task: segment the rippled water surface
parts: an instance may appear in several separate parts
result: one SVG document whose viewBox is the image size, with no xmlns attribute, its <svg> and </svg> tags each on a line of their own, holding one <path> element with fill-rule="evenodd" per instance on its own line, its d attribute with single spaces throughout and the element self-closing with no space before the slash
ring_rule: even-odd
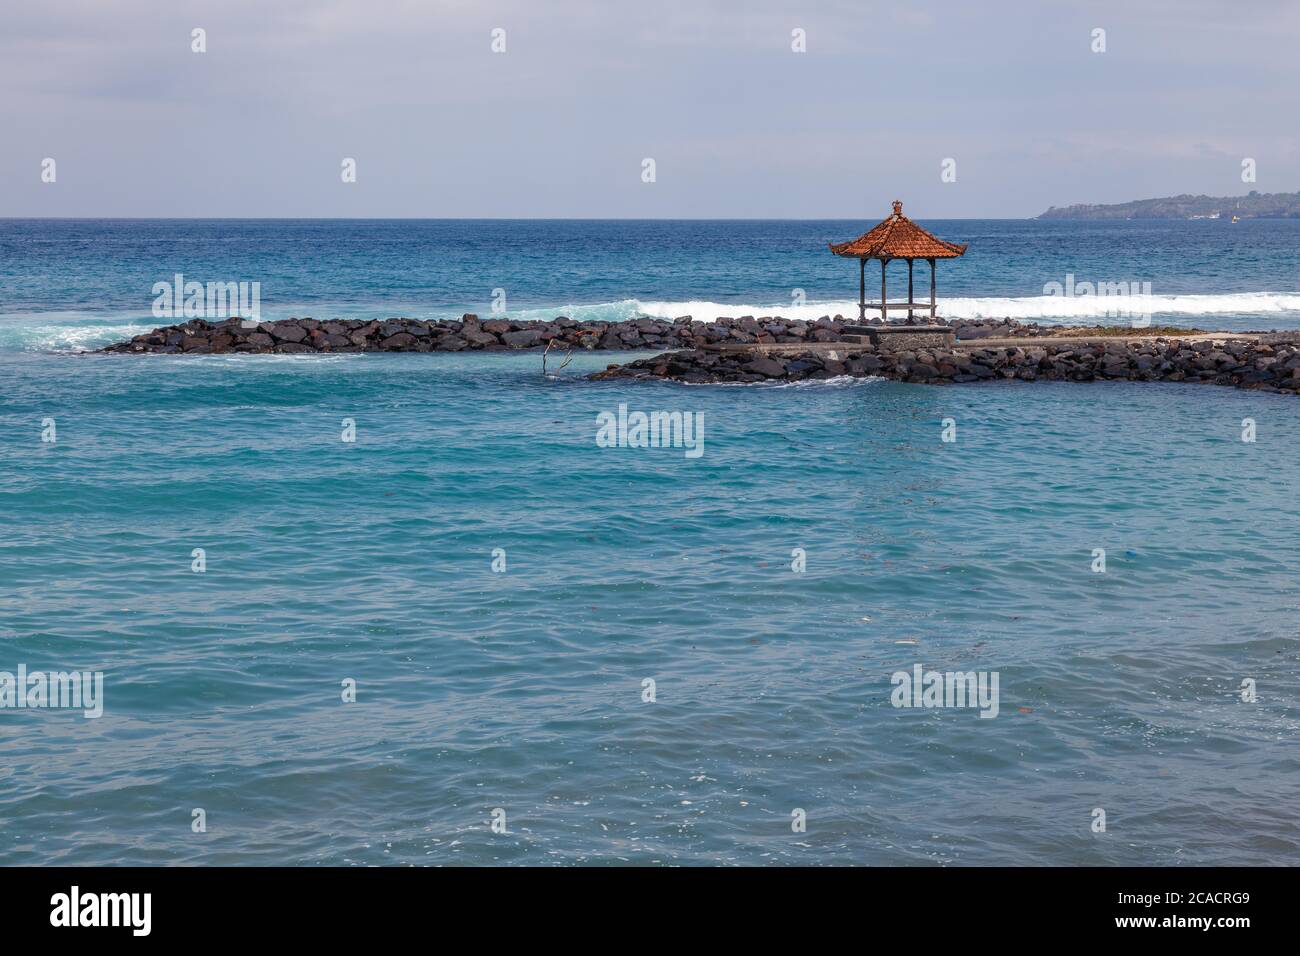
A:
<svg viewBox="0 0 1300 956">
<path fill-rule="evenodd" d="M 0 863 L 371 863 L 1242 864 L 1299 862 L 1297 479 L 1300 400 L 1207 386 L 1039 383 L 940 388 L 871 381 L 756 388 L 584 382 L 578 376 L 620 356 L 582 355 L 556 381 L 541 378 L 537 354 L 178 357 L 76 356 L 0 350 L 0 668 L 103 670 L 105 715 L 0 709 Z M 914 666 L 1000 673 L 1000 712 L 894 709 L 889 675 Z M 619 407 L 703 413 L 705 453 L 597 447 L 596 414 Z M 493 808 L 506 810 L 507 834 L 488 829 Z M 207 572 L 191 572 L 192 549 L 206 549 Z M 192 809 L 206 810 L 207 833 L 191 832 Z M 56 419 L 57 442 L 42 443 L 42 419 Z M 1090 832 L 1095 807 L 1107 811 L 1107 832 Z M 1257 422 L 1258 441 L 1241 442 L 1243 418 Z M 943 419 L 956 420 L 957 442 L 940 441 Z M 807 833 L 791 832 L 794 809 L 807 811 Z M 341 701 L 341 681 L 357 681 L 356 703 Z M 344 418 L 356 420 L 356 442 L 340 441 Z M 1245 678 L 1256 681 L 1258 702 L 1240 700 Z M 1092 573 L 1095 548 L 1106 549 L 1106 573 Z M 806 572 L 791 571 L 793 549 L 806 551 Z M 657 701 L 642 701 L 645 679 L 656 681 Z"/>
<path fill-rule="evenodd" d="M 864 220 L 801 221 L 775 220 L 0 220 L 0 349 L 41 350 L 99 347 L 166 323 L 153 315 L 157 283 L 257 282 L 261 318 L 455 317 L 504 309 L 514 319 L 620 320 L 641 314 L 702 319 L 749 314 L 805 318 L 857 314 L 858 263 L 831 255 L 826 244 L 856 237 L 889 211 Z M 1049 323 L 1152 324 L 1235 330 L 1300 329 L 1300 220 L 1184 221 L 934 220 L 923 225 L 951 241 L 970 244 L 966 255 L 937 265 L 939 314 L 954 319 L 1011 318 Z M 907 267 L 898 260 L 886 272 L 891 299 L 906 298 Z M 913 272 L 917 297 L 928 297 L 929 267 L 919 262 Z M 876 296 L 880 275 L 872 263 L 866 290 Z"/>
</svg>

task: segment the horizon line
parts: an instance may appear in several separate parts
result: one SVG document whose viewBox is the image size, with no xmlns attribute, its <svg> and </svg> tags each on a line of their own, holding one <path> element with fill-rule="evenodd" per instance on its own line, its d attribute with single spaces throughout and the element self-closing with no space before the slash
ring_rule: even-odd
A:
<svg viewBox="0 0 1300 956">
<path fill-rule="evenodd" d="M 132 221 L 418 221 L 509 222 L 635 222 L 658 221 L 687 222 L 834 222 L 838 221 L 853 222 L 869 219 L 873 216 L 851 217 L 596 217 L 577 216 L 569 217 L 545 216 L 528 217 L 508 216 L 287 216 L 85 216 L 0 216 L 0 221 L 79 221 L 102 220 Z M 939 218 L 951 221 L 1033 221 L 1041 217 L 946 217 L 925 216 L 916 218 Z"/>
</svg>

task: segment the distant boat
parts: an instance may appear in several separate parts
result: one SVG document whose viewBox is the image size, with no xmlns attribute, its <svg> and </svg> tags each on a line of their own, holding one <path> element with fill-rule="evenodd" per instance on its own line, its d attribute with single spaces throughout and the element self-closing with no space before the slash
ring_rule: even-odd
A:
<svg viewBox="0 0 1300 956">
<path fill-rule="evenodd" d="M 1235 223 L 1239 222 L 1239 218 L 1237 215 L 1233 215 L 1231 221 L 1231 223 Z"/>
</svg>

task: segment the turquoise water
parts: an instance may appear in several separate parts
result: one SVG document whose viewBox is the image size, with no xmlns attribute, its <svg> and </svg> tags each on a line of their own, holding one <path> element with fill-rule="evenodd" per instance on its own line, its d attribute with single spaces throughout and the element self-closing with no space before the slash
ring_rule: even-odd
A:
<svg viewBox="0 0 1300 956">
<path fill-rule="evenodd" d="M 937 388 L 869 380 L 749 387 L 582 381 L 583 374 L 630 355 L 582 354 L 556 378 L 542 378 L 537 354 L 140 357 L 65 354 L 30 342 L 48 316 L 26 305 L 9 316 L 0 361 L 0 666 L 104 672 L 104 716 L 57 710 L 0 710 L 0 863 L 575 864 L 1247 864 L 1300 862 L 1295 806 L 1300 649 L 1294 397 L 1186 385 L 1033 383 Z M 890 675 L 918 664 L 939 669 L 999 673 L 1000 713 L 893 708 Z M 595 418 L 619 407 L 703 414 L 706 451 L 598 447 Z M 1256 420 L 1257 442 L 1241 442 L 1243 418 Z M 506 811 L 506 834 L 490 830 L 493 809 Z M 1091 832 L 1094 808 L 1106 810 L 1107 832 Z M 807 811 L 807 832 L 791 832 L 794 809 Z M 1092 572 L 1094 548 L 1107 550 L 1106 573 Z M 206 811 L 207 832 L 191 832 L 193 809 Z M 1241 701 L 1242 680 L 1256 681 L 1258 701 Z M 56 420 L 57 442 L 42 442 L 43 419 Z M 206 550 L 206 571 L 191 571 L 193 548 Z M 956 421 L 956 442 L 940 441 L 945 418 Z M 356 702 L 342 702 L 344 680 L 357 681 Z M 342 441 L 343 419 L 355 420 L 356 441 Z"/>
</svg>

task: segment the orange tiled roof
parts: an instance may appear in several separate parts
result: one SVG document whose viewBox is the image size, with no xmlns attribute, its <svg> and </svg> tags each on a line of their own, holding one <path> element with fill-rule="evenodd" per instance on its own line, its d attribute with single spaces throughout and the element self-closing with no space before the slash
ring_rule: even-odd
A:
<svg viewBox="0 0 1300 956">
<path fill-rule="evenodd" d="M 848 257 L 885 259 L 890 258 L 936 259 L 941 258 L 954 258 L 963 255 L 967 248 L 966 244 L 949 243 L 934 236 L 902 215 L 902 202 L 895 200 L 893 204 L 893 214 L 857 239 L 838 244 L 830 244 L 829 248 L 837 255 Z"/>
</svg>

